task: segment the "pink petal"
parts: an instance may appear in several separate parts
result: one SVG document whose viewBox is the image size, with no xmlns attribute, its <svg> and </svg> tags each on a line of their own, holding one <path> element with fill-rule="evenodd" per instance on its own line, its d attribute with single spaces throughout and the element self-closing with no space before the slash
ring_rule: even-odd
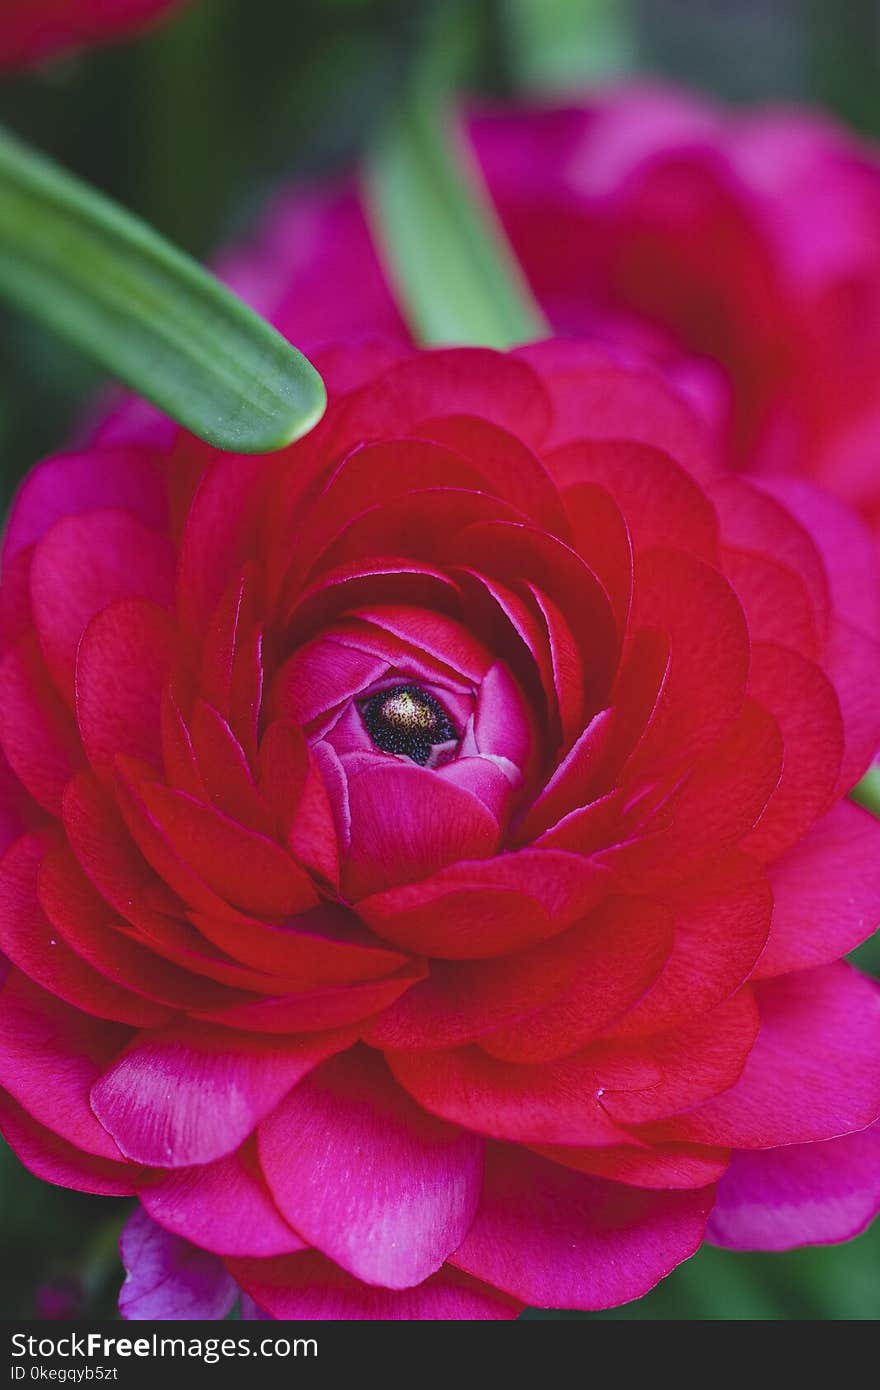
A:
<svg viewBox="0 0 880 1390">
<path fill-rule="evenodd" d="M 204 1249 L 220 1255 L 266 1257 L 294 1252 L 305 1248 L 304 1243 L 282 1218 L 261 1177 L 255 1155 L 244 1150 L 204 1165 L 172 1171 L 142 1185 L 140 1195 L 143 1208 L 160 1226 Z"/>
<path fill-rule="evenodd" d="M 0 1133 L 30 1173 L 44 1181 L 77 1191 L 106 1196 L 125 1197 L 134 1195 L 141 1170 L 119 1157 L 119 1161 L 86 1153 L 36 1121 L 5 1092 L 0 1092 Z"/>
<path fill-rule="evenodd" d="M 123 1232 L 120 1247 L 127 1274 L 119 1298 L 120 1313 L 127 1320 L 160 1320 L 223 1319 L 229 1313 L 237 1296 L 237 1287 L 216 1257 L 167 1232 L 138 1207 L 129 1219 Z"/>
<path fill-rule="evenodd" d="M 322 1256 L 312 1251 L 277 1260 L 229 1260 L 228 1267 L 240 1286 L 277 1320 L 456 1320 L 508 1320 L 518 1317 L 523 1304 L 448 1267 L 415 1288 L 400 1291 L 372 1287 L 356 1280 Z"/>
<path fill-rule="evenodd" d="M 91 1085 L 123 1047 L 130 1036 L 130 1030 L 84 1014 L 39 989 L 17 971 L 11 971 L 3 987 L 0 1014 L 0 1082 L 32 1118 L 73 1145 L 99 1157 L 122 1161 L 121 1151 L 95 1117 L 88 1100 Z"/>
<path fill-rule="evenodd" d="M 134 447 L 129 449 L 96 449 L 89 453 L 60 455 L 45 460 L 30 472 L 17 493 L 8 521 L 3 550 L 4 568 L 16 553 L 39 540 L 52 525 L 63 517 L 102 508 L 115 508 L 129 513 L 149 527 L 158 527 L 163 523 L 167 509 L 161 473 L 148 450 Z"/>
<path fill-rule="evenodd" d="M 769 939 L 754 971 L 757 979 L 834 962 L 872 935 L 880 915 L 880 825 L 872 814 L 850 802 L 841 802 L 817 822 L 804 838 L 768 869 L 774 904 Z"/>
<path fill-rule="evenodd" d="M 499 834 L 497 820 L 477 797 L 440 779 L 428 769 L 402 763 L 386 755 L 378 755 L 367 769 L 349 775 L 348 782 L 351 813 L 351 847 L 343 871 L 343 885 L 347 896 L 354 900 L 422 878 L 460 860 L 487 857 L 496 850 Z"/>
<path fill-rule="evenodd" d="M 378 1055 L 360 1051 L 327 1063 L 296 1087 L 259 1129 L 259 1152 L 263 1170 L 279 1208 L 305 1239 L 357 1278 L 399 1290 L 417 1284 L 439 1269 L 447 1255 L 459 1245 L 476 1211 L 482 1179 L 483 1142 L 425 1114 L 394 1082 Z"/>
<path fill-rule="evenodd" d="M 316 1034 L 304 1039 L 279 1040 L 243 1035 L 202 1024 L 186 1024 L 137 1036 L 121 1058 L 92 1085 L 91 1102 L 95 1114 L 130 1159 L 163 1167 L 179 1168 L 212 1161 L 233 1152 L 303 1075 L 346 1042 L 336 1034 Z"/>
<path fill-rule="evenodd" d="M 707 1234 L 714 1244 L 736 1249 L 784 1250 L 800 1246 L 848 1240 L 859 1234 L 880 1210 L 880 1122 L 860 1132 L 822 1142 L 734 1154 L 728 1171 L 720 1183 Z"/>
<path fill-rule="evenodd" d="M 725 1094 L 656 1127 L 656 1137 L 753 1149 L 826 1140 L 866 1127 L 880 1115 L 880 993 L 876 985 L 842 962 L 764 982 L 755 987 L 763 1025 L 740 1080 Z"/>
<path fill-rule="evenodd" d="M 267 716 L 272 719 L 283 718 L 304 726 L 353 697 L 387 672 L 387 664 L 382 658 L 367 654 L 328 636 L 322 636 L 300 646 L 281 666 L 270 687 L 267 699 Z"/>
<path fill-rule="evenodd" d="M 483 1202 L 467 1237 L 452 1258 L 456 1266 L 528 1303 L 543 1307 L 593 1309 L 610 1308 L 642 1296 L 700 1245 L 714 1189 L 673 1192 L 640 1191 L 573 1172 L 517 1149 L 493 1147 L 490 1151 Z"/>
<path fill-rule="evenodd" d="M 880 635 L 880 578 L 877 567 L 875 542 L 868 529 L 852 509 L 803 477 L 760 478 L 756 485 L 779 501 L 807 531 L 821 555 L 829 581 L 832 604 L 838 616 L 870 635 Z"/>
</svg>

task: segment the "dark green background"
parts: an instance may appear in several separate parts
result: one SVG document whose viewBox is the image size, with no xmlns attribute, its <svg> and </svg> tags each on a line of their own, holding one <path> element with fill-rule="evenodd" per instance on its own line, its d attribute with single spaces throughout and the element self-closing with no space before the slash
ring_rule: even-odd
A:
<svg viewBox="0 0 880 1390">
<path fill-rule="evenodd" d="M 0 119 L 136 210 L 187 249 L 201 255 L 244 230 L 280 180 L 339 168 L 356 157 L 388 101 L 407 74 L 449 0 L 200 0 L 165 27 L 132 44 L 58 61 L 40 71 L 0 84 Z M 880 4 L 869 0 L 583 0 L 465 0 L 451 29 L 462 78 L 471 89 L 502 95 L 556 89 L 632 71 L 674 78 L 732 100 L 798 99 L 822 103 L 866 133 L 880 130 Z M 880 1227 L 845 1246 L 750 1257 L 705 1249 L 646 1299 L 603 1317 L 683 1319 L 871 1319 L 880 1313 Z M 115 1241 L 128 1204 L 72 1194 L 35 1182 L 0 1148 L 0 1317 L 29 1316 L 51 1305 L 71 1316 L 112 1315 L 120 1277 Z M 0 308 L 0 488 L 4 505 L 21 474 L 42 454 L 57 448 L 100 381 L 76 352 Z M 880 947 L 876 941 L 860 953 L 862 966 L 880 975 Z M 537 1317 L 590 1317 L 583 1314 L 531 1314 Z"/>
</svg>

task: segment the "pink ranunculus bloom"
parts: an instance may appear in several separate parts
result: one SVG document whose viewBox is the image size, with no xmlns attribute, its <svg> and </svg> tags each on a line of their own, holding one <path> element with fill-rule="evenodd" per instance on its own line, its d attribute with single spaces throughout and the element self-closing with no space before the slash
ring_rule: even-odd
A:
<svg viewBox="0 0 880 1390">
<path fill-rule="evenodd" d="M 671 90 L 623 87 L 561 106 L 504 108 L 473 115 L 468 132 L 517 254 L 556 332 L 600 340 L 620 352 L 653 359 L 711 421 L 734 468 L 760 472 L 797 471 L 811 476 L 860 508 L 875 532 L 880 531 L 880 170 L 876 152 L 824 116 L 795 109 L 731 112 Z M 284 198 L 265 241 L 264 288 L 272 301 L 279 284 L 286 289 L 277 311 L 297 342 L 355 326 L 404 332 L 380 268 L 353 185 L 336 185 Z M 328 306 L 325 285 L 341 286 Z"/>
<path fill-rule="evenodd" d="M 123 414 L 79 451 L 43 462 L 22 485 L 7 528 L 0 588 L 0 741 L 29 820 L 0 863 L 0 947 L 12 964 L 0 998 L 0 1127 L 32 1172 L 73 1189 L 141 1198 L 123 1241 L 127 1317 L 223 1316 L 242 1289 L 246 1315 L 282 1318 L 514 1318 L 524 1305 L 601 1309 L 641 1296 L 704 1239 L 762 1249 L 849 1237 L 880 1206 L 880 994 L 840 958 L 872 931 L 880 912 L 880 824 L 844 798 L 878 745 L 877 582 L 860 522 L 803 480 L 755 484 L 716 469 L 703 424 L 661 378 L 578 345 L 552 341 L 508 354 L 352 342 L 319 355 L 331 405 L 313 434 L 276 456 L 235 458 Z"/>
<path fill-rule="evenodd" d="M 163 12 L 180 4 L 184 0 L 0 0 L 0 71 L 29 66 L 67 50 L 114 40 L 141 29 Z"/>
</svg>

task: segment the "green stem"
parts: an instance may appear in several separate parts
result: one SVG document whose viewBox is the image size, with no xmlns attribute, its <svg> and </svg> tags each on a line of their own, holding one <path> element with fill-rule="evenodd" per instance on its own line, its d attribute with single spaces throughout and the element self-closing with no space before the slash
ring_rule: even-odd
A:
<svg viewBox="0 0 880 1390">
<path fill-rule="evenodd" d="M 405 102 L 381 133 L 367 164 L 367 203 L 374 235 L 403 313 L 418 341 L 425 345 L 481 345 L 503 349 L 548 335 L 548 327 L 529 289 L 477 171 L 464 146 L 456 152 L 441 103 L 420 94 Z"/>
<path fill-rule="evenodd" d="M 310 363 L 277 332 L 198 265 L 144 223 L 0 129 L 0 296 L 71 340 L 102 366 L 211 445 L 244 453 L 260 453 L 281 448 L 311 428 L 321 416 L 327 402 L 322 381 Z"/>
</svg>

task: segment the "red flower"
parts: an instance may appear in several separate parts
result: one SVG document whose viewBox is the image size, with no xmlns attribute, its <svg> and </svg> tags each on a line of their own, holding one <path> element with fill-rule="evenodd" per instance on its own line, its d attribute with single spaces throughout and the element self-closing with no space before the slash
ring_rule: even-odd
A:
<svg viewBox="0 0 880 1390">
<path fill-rule="evenodd" d="M 141 28 L 162 12 L 177 4 L 181 0 L 2 0 L 0 11 L 0 68 L 9 69 L 31 65 L 67 49 L 109 41 Z"/>
<path fill-rule="evenodd" d="M 877 648 L 861 629 L 876 621 L 877 586 L 849 587 L 862 532 L 843 510 L 803 484 L 760 488 L 713 471 L 696 417 L 649 372 L 621 368 L 587 348 L 548 343 L 513 354 L 334 349 L 317 362 L 330 383 L 331 409 L 312 435 L 277 457 L 227 457 L 184 437 L 123 439 L 118 421 L 82 453 L 48 460 L 23 484 L 7 531 L 0 608 L 6 653 L 0 668 L 0 744 L 32 801 L 33 824 L 0 862 L 0 945 L 12 962 L 0 1009 L 3 1133 L 36 1174 L 92 1192 L 140 1194 L 144 1209 L 126 1235 L 128 1315 L 224 1313 L 235 1281 L 278 1317 L 513 1317 L 523 1304 L 603 1308 L 640 1295 L 699 1245 L 720 1178 L 715 1238 L 763 1245 L 842 1237 L 869 1220 L 879 1201 L 872 1124 L 880 1111 L 880 1003 L 875 986 L 838 960 L 874 927 L 880 901 L 880 826 L 842 798 L 878 744 Z"/>
<path fill-rule="evenodd" d="M 672 91 L 622 88 L 565 107 L 511 108 L 479 114 L 470 122 L 470 135 L 514 248 L 556 332 L 597 340 L 630 357 L 655 361 L 719 431 L 728 458 L 735 469 L 804 472 L 860 507 L 874 530 L 880 530 L 880 484 L 875 463 L 880 447 L 880 179 L 875 151 L 824 117 L 801 111 L 728 112 Z M 248 257 L 242 287 L 262 296 L 297 343 L 362 328 L 405 333 L 380 269 L 357 197 L 351 187 L 326 188 L 288 198 L 268 226 L 259 270 Z M 338 287 L 332 305 L 327 303 L 326 284 Z"/>
</svg>

